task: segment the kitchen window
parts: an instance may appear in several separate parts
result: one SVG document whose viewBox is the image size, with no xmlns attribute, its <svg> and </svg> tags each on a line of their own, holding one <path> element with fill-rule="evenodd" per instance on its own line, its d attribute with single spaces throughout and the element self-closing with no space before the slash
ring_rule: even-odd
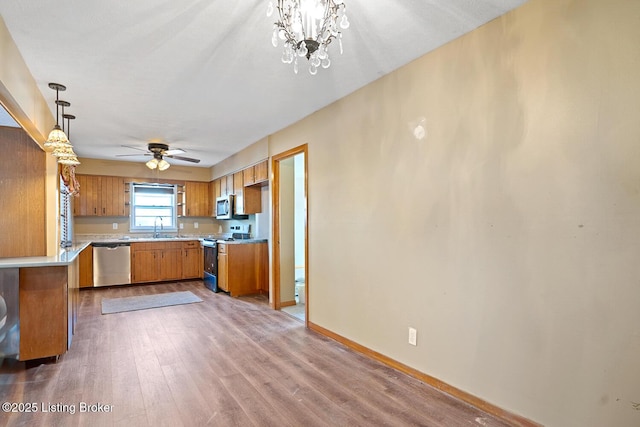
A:
<svg viewBox="0 0 640 427">
<path fill-rule="evenodd" d="M 177 231 L 177 185 L 166 184 L 132 183 L 130 191 L 131 199 L 130 204 L 131 208 L 130 225 L 130 231 L 149 232 L 155 232 L 168 231 L 173 232 Z"/>
</svg>

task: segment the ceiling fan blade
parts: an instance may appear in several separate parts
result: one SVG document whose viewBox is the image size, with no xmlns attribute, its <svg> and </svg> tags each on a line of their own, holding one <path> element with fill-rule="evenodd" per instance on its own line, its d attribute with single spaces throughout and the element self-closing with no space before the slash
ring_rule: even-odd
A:
<svg viewBox="0 0 640 427">
<path fill-rule="evenodd" d="M 149 150 L 147 149 L 129 145 L 120 145 L 123 147 L 129 148 L 146 152 Z"/>
<path fill-rule="evenodd" d="M 178 148 L 174 148 L 176 149 L 165 150 L 163 154 L 169 156 L 186 153 L 186 151 L 182 149 Z"/>
<path fill-rule="evenodd" d="M 120 157 L 135 156 L 150 156 L 153 154 L 149 153 L 140 153 L 138 154 L 124 154 L 116 155 L 116 157 Z"/>
<path fill-rule="evenodd" d="M 186 157 L 170 155 L 167 155 L 165 156 L 173 159 L 185 161 L 194 163 L 198 163 L 201 161 L 198 159 L 190 158 Z"/>
</svg>

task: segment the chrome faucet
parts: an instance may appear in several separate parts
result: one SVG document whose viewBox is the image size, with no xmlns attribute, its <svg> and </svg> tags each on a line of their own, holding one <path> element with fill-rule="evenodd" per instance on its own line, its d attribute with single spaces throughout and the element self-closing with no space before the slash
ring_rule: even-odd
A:
<svg viewBox="0 0 640 427">
<path fill-rule="evenodd" d="M 162 232 L 163 230 L 162 217 L 158 216 L 154 219 L 154 232 L 153 236 L 154 238 L 158 238 L 160 237 L 160 233 L 157 232 L 157 221 L 159 218 L 160 222 L 160 228 Z"/>
</svg>

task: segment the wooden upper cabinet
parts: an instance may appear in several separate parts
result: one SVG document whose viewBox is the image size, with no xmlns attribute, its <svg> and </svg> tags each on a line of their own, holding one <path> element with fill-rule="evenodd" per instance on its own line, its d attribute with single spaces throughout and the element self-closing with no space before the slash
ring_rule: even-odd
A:
<svg viewBox="0 0 640 427">
<path fill-rule="evenodd" d="M 228 195 L 233 194 L 234 188 L 234 175 L 232 174 L 226 176 L 226 195 Z"/>
<path fill-rule="evenodd" d="M 125 208 L 126 204 L 126 196 L 124 178 L 120 177 L 104 176 L 100 178 L 101 184 L 101 216 L 126 216 Z"/>
<path fill-rule="evenodd" d="M 211 215 L 211 204 L 209 194 L 209 182 L 203 182 L 187 181 L 185 184 L 185 206 L 184 215 L 190 217 L 202 217 Z"/>
<path fill-rule="evenodd" d="M 80 195 L 74 199 L 74 215 L 79 216 L 127 216 L 126 207 L 127 192 L 125 190 L 125 185 L 124 178 L 120 177 L 91 175 L 76 175 L 80 188 Z"/>
<path fill-rule="evenodd" d="M 221 196 L 221 186 L 220 179 L 217 179 L 211 182 L 211 189 L 212 199 L 215 203 L 215 199 Z"/>
<path fill-rule="evenodd" d="M 255 183 L 260 183 L 266 181 L 268 181 L 269 178 L 268 173 L 268 162 L 269 161 L 265 160 L 255 165 L 254 164 L 255 176 Z"/>
<path fill-rule="evenodd" d="M 234 205 L 235 214 L 245 214 L 244 199 L 244 195 L 243 191 L 244 187 L 243 182 L 243 175 L 242 171 L 235 173 L 233 178 L 234 184 L 234 189 L 233 194 L 235 194 L 235 198 Z"/>
<path fill-rule="evenodd" d="M 250 185 L 260 184 L 264 185 L 268 180 L 268 162 L 269 161 L 265 160 L 257 164 L 243 169 L 243 176 L 244 186 L 252 186 Z"/>
<path fill-rule="evenodd" d="M 223 197 L 228 195 L 230 193 L 227 193 L 227 176 L 223 176 L 218 179 L 220 187 L 220 192 L 219 197 Z"/>
</svg>

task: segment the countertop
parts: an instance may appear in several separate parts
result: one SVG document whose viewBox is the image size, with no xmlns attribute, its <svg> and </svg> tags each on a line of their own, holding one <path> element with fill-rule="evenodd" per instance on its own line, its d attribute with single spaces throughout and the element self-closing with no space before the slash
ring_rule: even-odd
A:
<svg viewBox="0 0 640 427">
<path fill-rule="evenodd" d="M 67 266 L 75 260 L 79 253 L 91 244 L 91 242 L 81 242 L 67 248 L 61 248 L 57 254 L 53 256 L 15 257 L 17 258 L 0 258 L 0 269 L 12 268 L 33 267 L 63 266 Z"/>
<path fill-rule="evenodd" d="M 66 248 L 60 248 L 58 254 L 51 256 L 18 257 L 12 258 L 0 258 L 0 269 L 30 267 L 63 266 L 67 266 L 74 261 L 79 254 L 86 248 L 93 243 L 120 243 L 127 242 L 131 243 L 164 241 L 168 242 L 175 241 L 188 241 L 208 239 L 216 239 L 218 243 L 233 244 L 243 244 L 268 242 L 268 239 L 244 239 L 226 240 L 226 237 L 220 236 L 196 236 L 162 237 L 157 238 L 149 237 L 134 237 L 94 236 L 90 238 L 84 237 L 70 247 Z"/>
<path fill-rule="evenodd" d="M 215 240 L 219 243 L 237 244 L 250 243 L 257 243 L 268 242 L 268 239 L 238 239 L 228 240 L 229 236 L 219 235 L 207 235 L 205 236 L 174 236 L 158 237 L 156 238 L 147 236 L 145 237 L 138 237 L 124 236 L 126 237 L 95 236 L 89 239 L 90 243 L 112 243 L 116 244 L 121 243 L 156 242 L 190 241 L 196 240 L 201 241 L 205 239 L 211 239 Z"/>
</svg>

